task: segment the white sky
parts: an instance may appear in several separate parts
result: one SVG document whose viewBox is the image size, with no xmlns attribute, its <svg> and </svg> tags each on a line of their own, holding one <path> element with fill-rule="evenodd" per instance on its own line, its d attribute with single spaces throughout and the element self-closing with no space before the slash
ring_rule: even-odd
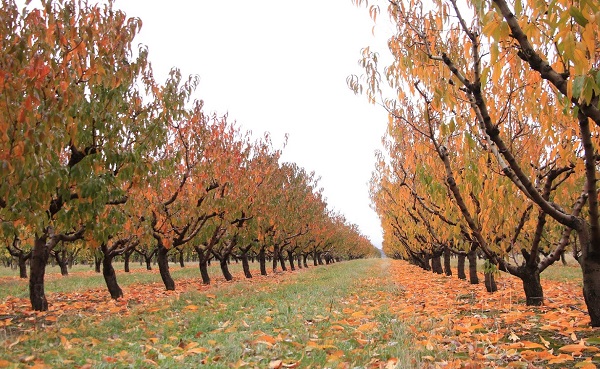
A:
<svg viewBox="0 0 600 369">
<path fill-rule="evenodd" d="M 293 162 L 318 175 L 330 208 L 342 213 L 380 248 L 382 240 L 382 233 L 377 215 L 370 207 L 368 184 L 374 165 L 374 151 L 381 146 L 380 140 L 385 131 L 387 118 L 383 108 L 369 105 L 364 96 L 355 96 L 346 84 L 347 75 L 363 73 L 358 63 L 361 48 L 374 45 L 376 50 L 384 50 L 386 38 L 379 25 L 375 30 L 376 38 L 370 33 L 373 25 L 366 9 L 355 7 L 350 0 L 314 0 L 292 1 L 270 0 L 172 0 L 168 1 L 116 0 L 116 7 L 124 10 L 128 16 L 141 17 L 143 26 L 137 42 L 148 45 L 155 76 L 163 81 L 171 67 L 179 67 L 184 75 L 199 74 L 200 82 L 197 97 L 204 100 L 207 112 L 228 113 L 229 119 L 258 136 L 267 131 L 271 133 L 276 148 L 280 148 L 285 134 L 289 134 L 288 146 L 284 150 L 283 160 Z"/>
</svg>

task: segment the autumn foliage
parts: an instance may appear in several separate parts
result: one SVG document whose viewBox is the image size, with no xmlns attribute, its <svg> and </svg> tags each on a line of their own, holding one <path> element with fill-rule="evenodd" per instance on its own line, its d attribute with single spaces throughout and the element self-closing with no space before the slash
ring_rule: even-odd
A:
<svg viewBox="0 0 600 369">
<path fill-rule="evenodd" d="M 492 272 L 499 270 L 517 276 L 522 282 L 528 306 L 544 304 L 544 294 L 539 275 L 569 252 L 579 261 L 583 276 L 583 294 L 593 326 L 600 326 L 600 219 L 598 215 L 597 164 L 600 83 L 598 41 L 600 8 L 594 2 L 482 1 L 390 1 L 385 5 L 395 32 L 387 41 L 392 60 L 383 67 L 381 55 L 368 48 L 364 49 L 361 61 L 365 74 L 348 78 L 353 91 L 365 93 L 370 101 L 381 103 L 389 112 L 389 124 L 372 182 L 371 195 L 384 227 L 384 249 L 387 254 L 409 260 L 424 267 L 438 269 L 440 255 L 457 255 L 464 266 L 464 257 L 478 255 L 486 260 L 486 286 L 491 293 L 496 289 Z M 377 4 L 355 1 L 368 7 L 372 18 L 376 19 L 381 9 Z"/>
<path fill-rule="evenodd" d="M 73 256 L 80 252 L 102 260 L 103 274 L 112 298 L 123 296 L 111 261 L 122 255 L 129 257 L 136 250 L 147 256 L 156 255 L 162 279 L 168 291 L 176 287 L 169 271 L 169 257 L 175 253 L 184 254 L 196 249 L 201 264 L 217 259 L 227 276 L 227 263 L 234 257 L 278 260 L 285 269 L 284 254 L 292 262 L 310 257 L 319 263 L 377 254 L 369 240 L 359 234 L 355 227 L 328 210 L 316 176 L 293 164 L 280 162 L 281 150 L 273 148 L 268 134 L 257 140 L 223 116 L 206 113 L 194 94 L 199 78 L 194 76 L 185 79 L 175 67 L 163 83 L 155 81 L 146 46 L 136 47 L 135 37 L 142 25 L 142 20 L 128 17 L 110 1 L 102 4 L 73 1 L 62 2 L 45 0 L 21 10 L 13 0 L 3 0 L 0 12 L 0 135 L 0 235 L 10 251 L 23 265 L 28 259 L 31 265 L 29 290 L 32 307 L 36 310 L 48 310 L 44 287 L 45 268 L 51 255 L 63 262 L 71 248 Z"/>
</svg>

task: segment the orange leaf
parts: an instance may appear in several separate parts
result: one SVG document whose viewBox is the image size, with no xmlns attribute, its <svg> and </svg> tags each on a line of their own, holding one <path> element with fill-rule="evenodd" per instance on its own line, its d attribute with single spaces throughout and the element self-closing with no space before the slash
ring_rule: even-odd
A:
<svg viewBox="0 0 600 369">
<path fill-rule="evenodd" d="M 567 345 L 559 348 L 559 351 L 569 353 L 581 353 L 585 351 L 591 352 L 595 352 L 600 351 L 597 347 L 591 346 L 587 346 L 579 344 L 570 344 L 572 345 Z"/>
<path fill-rule="evenodd" d="M 202 347 L 194 347 L 186 351 L 186 353 L 191 354 L 195 354 L 206 353 L 210 352 L 210 350 L 206 348 Z"/>
<path fill-rule="evenodd" d="M 259 337 L 253 342 L 256 344 L 261 343 L 271 346 L 275 345 L 277 341 L 276 340 L 274 337 L 267 335 L 263 335 Z"/>
<path fill-rule="evenodd" d="M 549 363 L 547 364 L 561 364 L 568 361 L 573 361 L 573 357 L 569 355 L 565 354 L 560 354 L 547 362 Z"/>
</svg>

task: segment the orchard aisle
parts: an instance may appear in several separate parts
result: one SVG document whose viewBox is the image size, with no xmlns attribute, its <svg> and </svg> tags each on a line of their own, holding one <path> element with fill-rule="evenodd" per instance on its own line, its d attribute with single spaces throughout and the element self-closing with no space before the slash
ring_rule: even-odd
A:
<svg viewBox="0 0 600 369">
<path fill-rule="evenodd" d="M 344 262 L 247 280 L 238 275 L 235 281 L 203 287 L 198 280 L 178 280 L 179 291 L 162 293 L 158 284 L 132 285 L 128 290 L 131 297 L 114 302 L 101 290 L 61 293 L 59 303 L 45 313 L 33 312 L 23 305 L 0 302 L 1 313 L 21 317 L 14 320 L 0 320 L 0 367 L 28 368 L 71 367 L 170 367 L 202 365 L 209 368 L 355 368 L 450 368 L 509 367 L 513 368 L 562 367 L 594 368 L 600 333 L 588 327 L 589 317 L 584 314 L 579 285 L 575 283 L 542 281 L 549 301 L 545 307 L 530 308 L 523 305 L 524 296 L 516 280 L 505 275 L 498 276 L 499 292 L 488 295 L 482 285 L 471 285 L 452 276 L 435 275 L 403 262 L 389 259 L 371 259 Z M 20 327 L 20 319 L 36 323 Z"/>
</svg>

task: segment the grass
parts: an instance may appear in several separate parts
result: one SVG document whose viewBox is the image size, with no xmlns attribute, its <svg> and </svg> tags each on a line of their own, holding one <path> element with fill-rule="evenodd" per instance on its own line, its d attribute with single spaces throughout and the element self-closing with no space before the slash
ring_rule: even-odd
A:
<svg viewBox="0 0 600 369">
<path fill-rule="evenodd" d="M 256 281 L 246 280 L 224 284 L 205 293 L 191 290 L 171 299 L 164 299 L 152 305 L 143 305 L 122 316 L 82 317 L 75 315 L 62 318 L 54 325 L 42 331 L 32 332 L 15 343 L 0 345 L 0 356 L 24 363 L 42 363 L 54 367 L 135 368 L 154 367 L 170 368 L 183 367 L 223 368 L 228 367 L 282 367 L 321 368 L 346 363 L 351 367 L 365 367 L 376 363 L 399 362 L 399 367 L 418 367 L 420 353 L 410 346 L 411 338 L 396 315 L 387 308 L 391 299 L 399 298 L 397 288 L 386 276 L 385 260 L 359 260 L 310 269 L 280 277 Z M 186 268 L 181 272 L 174 269 L 174 273 L 198 272 L 196 268 Z M 119 274 L 120 284 L 131 282 Z"/>
<path fill-rule="evenodd" d="M 95 273 L 93 267 L 85 265 L 75 265 L 69 271 L 69 276 L 61 277 L 59 266 L 50 266 L 46 267 L 45 289 L 46 293 L 67 293 L 89 289 L 105 287 L 105 283 L 101 273 Z M 162 282 L 158 273 L 158 266 L 154 265 L 152 271 L 147 271 L 145 267 L 138 264 L 130 264 L 130 272 L 125 274 L 123 264 L 116 261 L 113 265 L 116 271 L 119 285 L 123 287 L 138 283 Z M 28 279 L 18 279 L 18 270 L 14 270 L 5 267 L 0 269 L 0 300 L 4 299 L 9 296 L 18 297 L 28 297 Z M 170 263 L 170 271 L 175 281 L 184 278 L 200 278 L 200 273 L 196 263 L 186 263 L 186 268 L 181 268 L 178 264 Z M 208 270 L 211 277 L 221 277 L 221 271 L 217 263 L 212 263 Z M 229 270 L 235 273 L 241 270 L 241 264 L 232 263 Z"/>
</svg>

